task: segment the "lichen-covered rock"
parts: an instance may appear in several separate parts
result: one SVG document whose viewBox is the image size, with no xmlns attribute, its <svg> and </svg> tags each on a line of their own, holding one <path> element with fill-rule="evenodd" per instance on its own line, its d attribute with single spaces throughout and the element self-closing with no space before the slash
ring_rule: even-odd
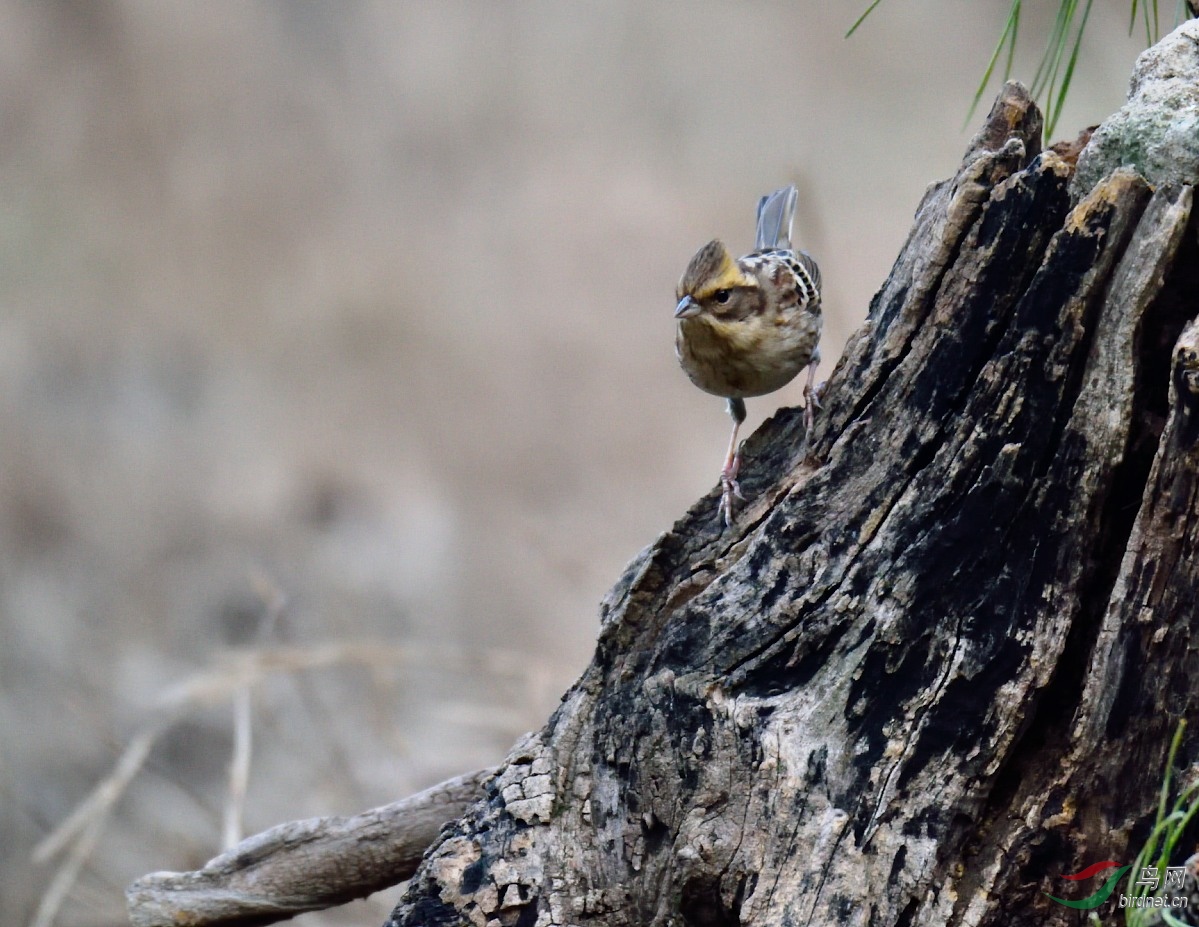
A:
<svg viewBox="0 0 1199 927">
<path fill-rule="evenodd" d="M 1189 20 L 1160 42 L 1142 53 L 1137 62 L 1131 79 L 1128 100 L 1124 107 L 1099 126 L 1079 159 L 1071 192 L 1076 200 L 1086 195 L 1098 181 L 1115 169 L 1124 166 L 1132 167 L 1152 184 L 1173 183 L 1196 184 L 1199 180 L 1199 20 Z"/>
</svg>

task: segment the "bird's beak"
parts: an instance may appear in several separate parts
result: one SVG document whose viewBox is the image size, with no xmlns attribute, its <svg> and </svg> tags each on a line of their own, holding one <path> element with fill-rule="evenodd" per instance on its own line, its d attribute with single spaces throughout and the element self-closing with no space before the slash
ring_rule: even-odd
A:
<svg viewBox="0 0 1199 927">
<path fill-rule="evenodd" d="M 674 318 L 681 319 L 692 317 L 699 313 L 701 306 L 692 296 L 689 295 L 682 298 L 678 303 L 674 314 Z"/>
</svg>

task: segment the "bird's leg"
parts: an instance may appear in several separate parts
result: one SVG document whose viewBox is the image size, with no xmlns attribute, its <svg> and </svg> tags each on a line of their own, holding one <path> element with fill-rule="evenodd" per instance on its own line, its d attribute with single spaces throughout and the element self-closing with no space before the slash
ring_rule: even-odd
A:
<svg viewBox="0 0 1199 927">
<path fill-rule="evenodd" d="M 734 422 L 729 445 L 721 475 L 722 494 L 720 508 L 726 525 L 731 525 L 734 517 L 734 498 L 744 499 L 737 480 L 740 464 L 740 449 L 737 439 L 740 427 L 746 416 L 744 400 L 731 398 L 728 401 L 728 411 Z"/>
</svg>

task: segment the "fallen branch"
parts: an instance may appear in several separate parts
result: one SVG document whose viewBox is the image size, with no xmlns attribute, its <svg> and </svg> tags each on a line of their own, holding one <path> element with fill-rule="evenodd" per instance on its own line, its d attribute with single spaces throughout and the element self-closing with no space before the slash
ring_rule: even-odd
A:
<svg viewBox="0 0 1199 927">
<path fill-rule="evenodd" d="M 133 927 L 217 927 L 261 925 L 361 898 L 409 878 L 445 823 L 455 820 L 480 796 L 482 784 L 496 771 L 492 767 L 447 780 L 416 795 L 357 815 L 315 818 L 284 824 L 249 838 L 192 873 L 158 872 L 146 876 L 131 884 L 125 893 Z"/>
</svg>

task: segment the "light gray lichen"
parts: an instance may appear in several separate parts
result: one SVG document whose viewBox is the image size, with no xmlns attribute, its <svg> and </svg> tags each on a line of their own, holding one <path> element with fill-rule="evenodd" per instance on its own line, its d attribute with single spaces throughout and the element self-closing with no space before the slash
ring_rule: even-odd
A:
<svg viewBox="0 0 1199 927">
<path fill-rule="evenodd" d="M 1160 42 L 1140 55 L 1132 75 L 1127 103 L 1099 126 L 1079 158 L 1071 192 L 1075 199 L 1081 199 L 1103 178 L 1119 167 L 1131 166 L 1153 185 L 1174 182 L 1192 184 L 1199 182 L 1199 20 L 1188 20 Z"/>
</svg>

